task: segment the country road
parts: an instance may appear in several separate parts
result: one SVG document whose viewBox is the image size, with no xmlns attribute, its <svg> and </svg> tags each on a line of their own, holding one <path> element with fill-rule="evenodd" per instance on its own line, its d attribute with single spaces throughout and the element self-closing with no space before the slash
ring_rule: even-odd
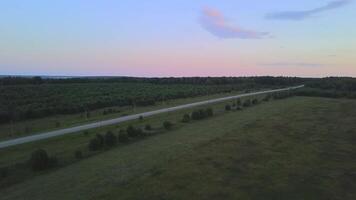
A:
<svg viewBox="0 0 356 200">
<path fill-rule="evenodd" d="M 237 95 L 208 100 L 187 104 L 178 106 L 151 111 L 142 113 L 125 116 L 113 119 L 100 121 L 74 127 L 57 130 L 24 137 L 9 140 L 0 142 L 0 149 L 8 147 L 22 144 L 37 141 L 46 139 L 54 137 L 86 130 L 106 126 L 116 124 L 127 121 L 138 119 L 140 116 L 145 117 L 174 111 L 194 107 L 209 104 L 220 102 L 233 99 L 244 97 L 271 93 L 292 90 L 304 87 L 304 84 L 299 86 L 291 87 L 280 89 L 262 91 L 243 94 Z"/>
</svg>

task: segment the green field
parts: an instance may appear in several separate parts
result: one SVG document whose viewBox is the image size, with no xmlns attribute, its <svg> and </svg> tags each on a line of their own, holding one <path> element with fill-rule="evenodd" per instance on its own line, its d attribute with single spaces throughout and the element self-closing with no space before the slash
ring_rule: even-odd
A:
<svg viewBox="0 0 356 200">
<path fill-rule="evenodd" d="M 152 123 L 157 128 L 164 118 L 175 122 L 174 129 L 93 155 L 86 159 L 52 170 L 35 175 L 19 183 L 1 189 L 1 199 L 203 199 L 347 199 L 356 199 L 356 109 L 356 101 L 351 100 L 303 97 L 294 97 L 288 99 L 268 102 L 240 111 L 225 112 L 221 110 L 212 118 L 187 124 L 176 123 L 185 111 L 158 116 L 141 123 Z M 30 144 L 0 152 L 1 164 L 23 160 L 35 146 L 43 146 L 52 154 L 56 152 L 63 156 L 78 148 L 83 148 L 89 139 L 80 134 L 48 140 L 49 141 Z"/>
</svg>

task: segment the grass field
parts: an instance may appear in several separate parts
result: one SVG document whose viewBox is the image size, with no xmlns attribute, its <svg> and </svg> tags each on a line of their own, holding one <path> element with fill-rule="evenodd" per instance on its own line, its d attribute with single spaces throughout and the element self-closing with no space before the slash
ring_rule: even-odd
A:
<svg viewBox="0 0 356 200">
<path fill-rule="evenodd" d="M 242 93 L 235 91 L 235 92 L 215 94 L 203 96 L 188 98 L 184 98 L 169 100 L 162 102 L 157 102 L 156 105 L 148 106 L 141 106 L 135 107 L 129 106 L 125 106 L 109 107 L 118 112 L 110 113 L 103 115 L 104 110 L 108 110 L 109 108 L 102 109 L 98 109 L 90 112 L 90 118 L 86 118 L 84 114 L 77 114 L 57 115 L 44 118 L 34 119 L 15 122 L 12 127 L 10 123 L 4 124 L 0 124 L 0 141 L 9 139 L 33 134 L 42 132 L 47 131 L 66 128 L 75 126 L 91 122 L 123 116 L 138 113 L 155 110 L 163 108 L 168 107 L 190 103 L 200 101 L 222 97 L 236 95 Z"/>
<path fill-rule="evenodd" d="M 356 199 L 356 109 L 356 101 L 319 98 L 295 97 L 289 99 L 268 102 L 237 112 L 219 113 L 212 118 L 187 124 L 176 124 L 174 130 L 136 141 L 132 143 L 109 150 L 70 165 L 37 175 L 22 182 L 0 190 L 2 199 L 198 199 L 348 199 Z M 25 144 L 19 148 L 0 152 L 1 164 L 25 159 L 26 154 L 21 152 L 41 145 L 49 149 L 50 153 L 60 152 L 64 155 L 86 144 L 88 139 L 81 134 L 49 140 L 44 143 Z M 147 120 L 155 126 L 164 119 L 176 121 L 185 111 L 163 115 Z"/>
</svg>

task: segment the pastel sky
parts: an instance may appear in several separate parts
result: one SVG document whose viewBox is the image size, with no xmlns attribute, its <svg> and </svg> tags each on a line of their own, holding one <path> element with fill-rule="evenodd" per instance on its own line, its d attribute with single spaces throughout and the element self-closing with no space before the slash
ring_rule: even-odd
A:
<svg viewBox="0 0 356 200">
<path fill-rule="evenodd" d="M 153 77 L 170 76 L 251 76 L 258 75 L 318 77 L 329 76 L 356 76 L 356 1 L 350 0 L 234 0 L 149 0 L 62 0 L 58 1 L 40 0 L 2 0 L 0 4 L 0 75 L 88 75 L 143 76 Z"/>
</svg>

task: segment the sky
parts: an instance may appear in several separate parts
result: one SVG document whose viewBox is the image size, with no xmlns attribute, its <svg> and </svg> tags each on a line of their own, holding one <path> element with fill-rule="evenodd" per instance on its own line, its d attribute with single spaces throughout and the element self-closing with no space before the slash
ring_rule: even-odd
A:
<svg viewBox="0 0 356 200">
<path fill-rule="evenodd" d="M 305 77 L 350 76 L 356 77 L 356 0 L 270 0 L 266 1 L 258 0 L 193 0 L 153 0 L 147 1 L 139 0 L 63 0 L 59 1 L 37 0 L 0 0 L 0 75 L 44 75 L 67 76 L 133 76 L 148 77 L 213 76 L 298 76 Z"/>
</svg>

